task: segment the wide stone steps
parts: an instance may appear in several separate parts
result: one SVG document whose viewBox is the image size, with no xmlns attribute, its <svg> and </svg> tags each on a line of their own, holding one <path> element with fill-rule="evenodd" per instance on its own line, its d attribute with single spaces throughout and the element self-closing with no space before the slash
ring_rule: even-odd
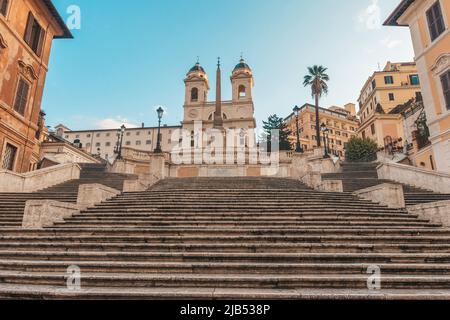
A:
<svg viewBox="0 0 450 320">
<path fill-rule="evenodd" d="M 123 243 L 142 244 L 204 244 L 210 243 L 233 244 L 247 244 L 278 243 L 329 244 L 389 244 L 403 245 L 414 244 L 450 244 L 450 236 L 429 236 L 417 235 L 393 236 L 389 235 L 385 236 L 379 235 L 375 236 L 355 235 L 348 236 L 338 235 L 307 235 L 301 236 L 281 235 L 261 236 L 263 235 L 240 236 L 150 236 L 143 235 L 139 236 L 133 235 L 126 236 L 106 235 L 64 236 L 66 235 L 21 235 L 1 236 L 0 241 L 5 244 L 22 242 L 31 243 L 39 242 L 42 243 L 77 243 L 119 244 Z"/>
<path fill-rule="evenodd" d="M 22 225 L 23 215 L 26 201 L 31 200 L 53 200 L 61 202 L 76 203 L 77 201 L 78 190 L 80 185 L 85 184 L 99 183 L 122 191 L 124 179 L 125 180 L 138 178 L 133 175 L 105 173 L 105 165 L 100 165 L 90 166 L 82 165 L 82 169 L 80 179 L 68 181 L 64 183 L 42 190 L 32 193 L 0 193 L 0 227 L 18 227 Z"/>
<path fill-rule="evenodd" d="M 26 236 L 89 236 L 93 235 L 104 236 L 179 236 L 255 236 L 265 235 L 268 236 L 325 236 L 329 235 L 350 236 L 360 235 L 371 236 L 450 236 L 450 229 L 430 227 L 410 227 L 374 228 L 370 226 L 364 227 L 353 227 L 345 226 L 341 227 L 327 226 L 323 226 L 317 227 L 313 226 L 268 228 L 198 228 L 194 227 L 188 228 L 170 227 L 137 228 L 123 227 L 117 226 L 113 227 L 100 227 L 90 228 L 86 227 L 70 228 L 61 227 L 55 228 L 48 228 L 45 230 L 28 230 L 5 228 L 0 228 L 0 237 L 5 236 L 21 235 Z"/>
<path fill-rule="evenodd" d="M 31 251 L 40 250 L 69 252 L 90 251 L 100 252 L 105 251 L 136 252 L 208 252 L 260 253 L 307 253 L 311 252 L 318 253 L 356 253 L 360 252 L 387 253 L 450 253 L 450 244 L 413 244 L 405 243 L 391 244 L 383 243 L 385 244 L 356 243 L 352 244 L 320 243 L 313 244 L 305 243 L 290 243 L 286 242 L 249 244 L 243 243 L 238 244 L 214 243 L 178 244 L 157 243 L 151 244 L 148 243 L 144 244 L 126 243 L 90 242 L 79 243 L 61 242 L 55 242 L 50 243 L 46 242 L 32 242 L 28 243 L 14 242 L 7 242 L 0 244 L 0 250 L 13 250 Z"/>
<path fill-rule="evenodd" d="M 128 273 L 165 274 L 169 273 L 174 274 L 182 273 L 187 274 L 237 274 L 246 273 L 255 275 L 262 274 L 268 275 L 293 274 L 293 275 L 306 274 L 352 274 L 356 275 L 361 274 L 367 275 L 367 270 L 372 265 L 360 263 L 254 263 L 241 264 L 239 263 L 198 263 L 176 262 L 150 262 L 110 261 L 72 261 L 71 263 L 79 267 L 86 272 L 117 273 L 127 272 Z M 0 260 L 0 270 L 36 272 L 63 272 L 67 271 L 67 262 L 63 261 L 56 261 L 38 260 L 34 261 L 22 260 Z M 401 274 L 418 275 L 435 274 L 448 275 L 450 271 L 450 264 L 413 264 L 389 263 L 377 265 L 387 274 L 392 274 L 397 275 Z"/>
<path fill-rule="evenodd" d="M 89 287 L 138 287 L 149 288 L 163 287 L 231 288 L 260 288 L 277 289 L 300 288 L 349 288 L 362 289 L 367 288 L 367 275 L 339 275 L 333 274 L 311 275 L 220 275 L 166 274 L 168 275 L 125 273 L 104 274 L 96 273 L 83 273 L 83 283 Z M 450 289 L 450 276 L 435 276 L 417 275 L 413 276 L 401 275 L 384 275 L 383 280 L 383 287 L 387 289 L 396 288 L 403 288 L 408 289 L 420 287 L 424 289 Z M 67 280 L 67 273 L 24 272 L 2 271 L 0 275 L 4 283 L 30 283 L 37 285 L 66 286 Z"/>
<path fill-rule="evenodd" d="M 104 203 L 76 214 L 69 219 L 44 230 L 24 230 L 8 227 L 0 228 L 0 297 L 58 298 L 162 298 L 166 297 L 191 298 L 221 296 L 231 299 L 258 297 L 291 298 L 312 293 L 324 297 L 333 290 L 345 297 L 367 297 L 368 267 L 379 266 L 382 274 L 382 287 L 387 297 L 401 296 L 406 297 L 423 296 L 450 297 L 450 230 L 399 209 L 392 209 L 359 199 L 348 193 L 327 193 L 310 190 L 297 181 L 271 178 L 199 178 L 195 179 L 169 179 L 161 182 L 149 191 L 122 194 Z M 81 271 L 82 291 L 73 293 L 65 292 L 68 266 L 78 266 Z"/>
<path fill-rule="evenodd" d="M 394 183 L 388 180 L 378 179 L 378 174 L 376 169 L 378 164 L 348 163 L 342 163 L 342 172 L 338 173 L 324 174 L 321 176 L 326 180 L 335 179 L 342 180 L 345 193 L 346 192 L 353 192 L 357 190 L 364 189 L 384 183 Z M 408 206 L 433 202 L 438 201 L 450 200 L 450 194 L 440 194 L 407 185 L 403 185 L 406 205 Z"/>
</svg>

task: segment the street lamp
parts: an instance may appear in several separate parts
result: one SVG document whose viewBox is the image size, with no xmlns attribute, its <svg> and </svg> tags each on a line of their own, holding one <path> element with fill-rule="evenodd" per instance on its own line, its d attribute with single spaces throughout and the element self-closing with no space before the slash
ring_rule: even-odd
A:
<svg viewBox="0 0 450 320">
<path fill-rule="evenodd" d="M 123 124 L 120 129 L 118 131 L 118 143 L 117 150 L 118 154 L 117 159 L 122 159 L 122 153 L 123 137 L 126 130 L 125 124 L 124 126 Z"/>
<path fill-rule="evenodd" d="M 299 121 L 299 114 L 300 108 L 297 106 L 295 106 L 293 110 L 296 116 L 296 123 L 297 137 L 297 141 L 296 150 L 294 150 L 298 153 L 303 153 L 303 150 L 301 146 L 300 138 Z"/>
<path fill-rule="evenodd" d="M 154 153 L 162 153 L 161 142 L 160 138 L 161 120 L 164 114 L 164 109 L 161 107 L 160 107 L 155 111 L 157 111 L 158 121 L 158 128 L 157 143 L 156 150 L 155 148 Z"/>
<path fill-rule="evenodd" d="M 324 149 L 325 149 L 324 158 L 330 158 L 329 153 L 328 155 L 327 140 L 327 135 L 329 131 L 330 130 L 326 127 L 325 123 L 322 123 L 321 128 L 322 134 L 323 132 Z"/>
</svg>

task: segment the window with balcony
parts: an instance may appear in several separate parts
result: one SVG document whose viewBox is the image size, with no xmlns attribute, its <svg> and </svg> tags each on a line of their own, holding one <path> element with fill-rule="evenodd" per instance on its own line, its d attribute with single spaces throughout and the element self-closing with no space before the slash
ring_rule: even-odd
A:
<svg viewBox="0 0 450 320">
<path fill-rule="evenodd" d="M 450 110 L 450 71 L 449 69 L 446 73 L 441 76 L 441 80 L 442 84 L 444 97 L 447 110 Z"/>
<path fill-rule="evenodd" d="M 430 32 L 431 41 L 433 41 L 441 35 L 445 30 L 445 26 L 441 7 L 439 1 L 436 1 L 430 9 L 426 12 L 429 30 Z"/>
<path fill-rule="evenodd" d="M 36 55 L 40 56 L 41 54 L 42 49 L 44 40 L 44 35 L 45 33 L 43 29 L 34 17 L 32 13 L 30 11 L 28 18 L 26 30 L 24 39 L 25 41 L 36 54 Z"/>
</svg>

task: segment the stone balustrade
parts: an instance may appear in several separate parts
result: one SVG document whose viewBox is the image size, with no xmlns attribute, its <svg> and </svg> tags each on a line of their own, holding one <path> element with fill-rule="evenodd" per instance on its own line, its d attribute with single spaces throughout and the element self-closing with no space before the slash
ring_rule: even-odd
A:
<svg viewBox="0 0 450 320">
<path fill-rule="evenodd" d="M 71 163 L 67 164 L 62 164 L 43 169 L 21 174 L 5 170 L 0 170 L 0 192 L 35 192 L 44 189 L 75 179 L 79 179 L 81 169 L 79 165 L 75 163 Z"/>
<path fill-rule="evenodd" d="M 415 167 L 400 164 L 388 163 L 382 163 L 377 169 L 379 179 L 382 179 L 394 181 L 419 188 L 425 189 L 439 193 L 450 193 L 450 174 L 436 172 L 430 171 Z"/>
<path fill-rule="evenodd" d="M 71 217 L 78 212 L 108 200 L 120 194 L 121 192 L 115 189 L 99 184 L 86 184 L 84 185 L 80 185 L 76 204 L 49 200 L 30 200 L 26 202 L 22 224 L 22 228 L 27 229 L 40 229 L 53 226 L 55 223 L 62 222 L 66 219 Z"/>
<path fill-rule="evenodd" d="M 403 189 L 402 185 L 396 184 L 386 183 L 355 191 L 353 194 L 363 199 L 367 200 L 387 206 L 391 208 L 405 208 L 405 201 Z"/>
</svg>

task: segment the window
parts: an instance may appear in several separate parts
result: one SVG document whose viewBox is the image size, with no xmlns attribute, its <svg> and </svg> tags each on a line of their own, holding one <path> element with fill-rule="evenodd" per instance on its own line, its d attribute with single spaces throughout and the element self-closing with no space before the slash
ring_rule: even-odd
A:
<svg viewBox="0 0 450 320">
<path fill-rule="evenodd" d="M 4 16 L 6 16 L 8 5 L 9 0 L 0 0 L 0 14 Z"/>
<path fill-rule="evenodd" d="M 394 101 L 395 100 L 395 96 L 394 93 L 389 93 L 389 99 L 390 101 Z"/>
<path fill-rule="evenodd" d="M 394 84 L 393 76 L 386 76 L 384 77 L 385 81 L 385 84 Z"/>
<path fill-rule="evenodd" d="M 101 145 L 101 143 L 96 143 L 95 145 L 96 147 L 100 147 Z"/>
<path fill-rule="evenodd" d="M 423 101 L 423 98 L 421 92 L 417 92 L 415 93 L 416 99 L 416 101 Z"/>
<path fill-rule="evenodd" d="M 126 143 L 126 146 L 130 146 L 131 144 L 130 140 L 129 142 L 128 140 Z"/>
<path fill-rule="evenodd" d="M 244 85 L 240 85 L 238 89 L 239 94 L 239 98 L 245 98 L 246 96 L 246 87 Z"/>
<path fill-rule="evenodd" d="M 87 143 L 86 146 L 86 148 L 90 148 L 91 147 L 91 143 Z"/>
<path fill-rule="evenodd" d="M 193 102 L 197 102 L 198 100 L 198 88 L 192 88 L 191 93 L 191 101 Z"/>
<path fill-rule="evenodd" d="M 96 137 L 101 137 L 101 135 L 102 134 L 98 133 L 97 132 Z"/>
<path fill-rule="evenodd" d="M 372 83 L 372 90 L 375 90 L 376 86 L 376 80 L 373 80 Z"/>
<path fill-rule="evenodd" d="M 434 5 L 427 11 L 426 16 L 427 14 L 428 25 L 430 33 L 431 41 L 433 41 L 441 35 L 445 30 L 445 26 L 441 8 L 440 3 L 439 1 L 436 1 Z"/>
<path fill-rule="evenodd" d="M 140 146 L 141 145 L 141 141 L 136 141 L 136 146 Z"/>
<path fill-rule="evenodd" d="M 140 131 L 137 131 L 136 134 L 136 136 L 139 136 L 140 135 Z"/>
<path fill-rule="evenodd" d="M 441 76 L 441 80 L 442 84 L 444 97 L 447 110 L 450 110 L 450 71 L 449 69 L 446 73 Z"/>
<path fill-rule="evenodd" d="M 3 158 L 2 165 L 2 169 L 13 171 L 17 153 L 17 147 L 14 146 L 8 143 L 6 145 L 5 152 Z"/>
<path fill-rule="evenodd" d="M 371 134 L 374 135 L 375 135 L 376 131 L 375 128 L 375 124 L 372 124 L 371 127 Z"/>
<path fill-rule="evenodd" d="M 20 77 L 16 95 L 14 106 L 14 110 L 23 115 L 25 114 L 25 111 L 28 100 L 28 93 L 29 95 L 30 86 L 28 82 L 21 78 Z"/>
<path fill-rule="evenodd" d="M 37 55 L 40 56 L 41 54 L 43 44 L 44 40 L 44 31 L 32 14 L 30 11 L 28 18 L 27 26 L 26 28 L 24 40 Z"/>
<path fill-rule="evenodd" d="M 106 144 L 106 147 L 110 147 L 111 146 L 111 142 L 106 142 L 105 146 Z"/>
<path fill-rule="evenodd" d="M 147 145 L 151 145 L 151 140 L 147 140 L 146 143 Z"/>
<path fill-rule="evenodd" d="M 409 76 L 410 80 L 410 84 L 413 85 L 420 85 L 420 83 L 419 76 L 417 75 L 411 75 Z"/>
</svg>

